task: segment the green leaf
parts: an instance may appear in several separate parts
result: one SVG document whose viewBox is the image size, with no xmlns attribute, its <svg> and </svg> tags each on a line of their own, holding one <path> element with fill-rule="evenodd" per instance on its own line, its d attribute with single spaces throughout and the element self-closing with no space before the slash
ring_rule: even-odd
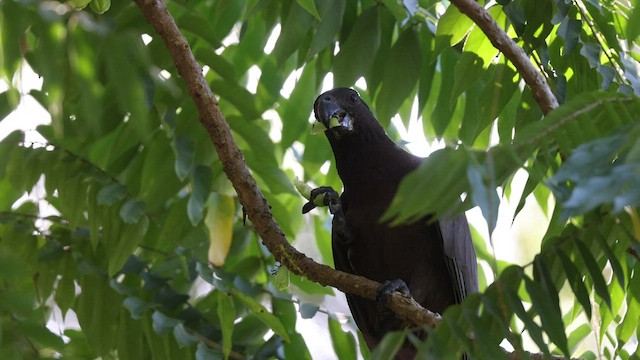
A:
<svg viewBox="0 0 640 360">
<path fill-rule="evenodd" d="M 309 131 L 309 122 L 308 120 L 313 109 L 313 105 L 314 101 L 317 96 L 316 84 L 315 59 L 312 62 L 306 65 L 288 100 L 282 104 L 282 108 L 279 112 L 281 116 L 283 127 L 281 144 L 283 148 L 288 148 L 296 140 L 300 139 L 304 133 Z"/>
<path fill-rule="evenodd" d="M 411 95 L 415 88 L 418 78 L 422 61 L 422 55 L 418 36 L 413 28 L 409 28 L 402 32 L 390 51 L 384 71 L 381 90 L 376 99 L 376 109 L 379 121 L 384 124 L 388 124 L 391 117 L 397 113 L 401 105 L 408 99 L 413 103 Z"/>
<path fill-rule="evenodd" d="M 511 67 L 503 63 L 494 66 L 495 69 L 491 78 L 483 88 L 479 97 L 478 102 L 480 108 L 479 113 L 479 121 L 478 132 L 483 130 L 487 127 L 500 115 L 499 128 L 500 139 L 512 139 L 513 123 L 505 120 L 513 120 L 512 118 L 503 114 L 503 109 L 515 98 L 519 100 L 519 96 L 517 74 Z M 505 127 L 508 123 L 512 126 Z M 515 114 L 510 116 L 515 117 Z"/>
<path fill-rule="evenodd" d="M 464 51 L 455 65 L 454 76 L 454 82 L 450 102 L 454 105 L 460 95 L 477 81 L 486 72 L 484 66 L 482 59 L 477 54 L 472 52 Z"/>
<path fill-rule="evenodd" d="M 316 32 L 311 42 L 307 56 L 307 61 L 311 60 L 314 56 L 336 41 L 336 36 L 341 28 L 346 4 L 346 0 L 325 0 L 318 3 L 320 15 L 320 22 L 317 26 Z"/>
<path fill-rule="evenodd" d="M 189 12 L 180 16 L 176 16 L 176 22 L 180 28 L 192 33 L 198 36 L 209 43 L 213 49 L 221 46 L 221 40 L 217 32 L 213 31 L 211 22 L 206 19 L 203 15 L 192 12 Z"/>
<path fill-rule="evenodd" d="M 581 305 L 587 315 L 587 319 L 591 319 L 592 309 L 589 294 L 583 281 L 582 276 L 578 269 L 564 252 L 559 249 L 556 249 L 556 253 L 560 259 L 567 277 L 567 279 L 578 301 Z"/>
<path fill-rule="evenodd" d="M 347 87 L 352 86 L 358 78 L 362 76 L 368 71 L 372 64 L 380 44 L 380 24 L 378 18 L 378 9 L 375 5 L 363 11 L 356 21 L 346 41 L 340 44 L 340 52 L 335 56 L 333 64 L 334 80 L 335 87 Z"/>
<path fill-rule="evenodd" d="M 147 310 L 152 309 L 153 304 L 146 301 L 138 297 L 133 296 L 125 298 L 123 302 L 123 306 L 127 308 L 131 314 L 132 319 L 141 319 L 145 314 Z"/>
<path fill-rule="evenodd" d="M 267 310 L 266 308 L 252 298 L 235 289 L 230 289 L 231 294 L 240 300 L 252 313 L 258 317 L 258 319 L 274 331 L 278 336 L 282 337 L 285 341 L 289 342 L 290 340 L 289 336 L 281 321 Z"/>
<path fill-rule="evenodd" d="M 191 178 L 192 190 L 191 195 L 189 198 L 187 206 L 187 213 L 192 225 L 197 225 L 202 219 L 204 215 L 204 210 L 206 202 L 209 196 L 213 175 L 210 167 L 198 165 L 195 168 Z"/>
<path fill-rule="evenodd" d="M 580 20 L 572 19 L 567 17 L 561 23 L 557 30 L 557 34 L 564 40 L 565 44 L 564 50 L 563 54 L 566 55 L 572 52 L 576 48 L 582 27 L 582 23 Z"/>
<path fill-rule="evenodd" d="M 113 182 L 106 186 L 101 189 L 98 193 L 97 197 L 98 205 L 103 205 L 110 206 L 123 199 L 126 197 L 127 193 L 126 187 L 119 183 Z"/>
<path fill-rule="evenodd" d="M 393 200 L 390 207 L 383 216 L 382 220 L 389 220 L 393 219 L 393 223 L 408 222 L 418 220 L 424 215 L 441 211 L 443 213 L 452 209 L 459 201 L 459 194 L 469 186 L 466 180 L 466 173 L 468 165 L 468 155 L 463 148 L 456 149 L 446 148 L 432 153 L 415 171 L 403 179 Z M 437 171 L 444 168 L 448 170 L 443 173 Z M 431 176 L 436 173 L 440 173 L 440 176 Z"/>
<path fill-rule="evenodd" d="M 595 237 L 602 251 L 606 256 L 613 271 L 615 277 L 618 281 L 620 287 L 625 288 L 625 273 L 622 268 L 622 266 L 617 256 L 615 255 L 604 237 L 599 234 L 598 233 Z M 615 244 L 616 239 L 613 243 Z"/>
<path fill-rule="evenodd" d="M 312 360 L 311 355 L 306 345 L 304 338 L 298 333 L 293 333 L 290 337 L 290 342 L 284 344 L 284 348 L 285 358 L 292 358 L 304 360 Z"/>
<path fill-rule="evenodd" d="M 145 204 L 141 201 L 134 199 L 129 199 L 121 208 L 119 214 L 123 221 L 128 224 L 134 224 L 138 222 L 145 213 Z"/>
<path fill-rule="evenodd" d="M 633 289 L 636 291 L 628 291 L 626 295 L 627 299 L 627 305 L 628 307 L 621 323 L 616 329 L 616 334 L 620 344 L 627 343 L 632 336 L 636 333 L 638 326 L 638 319 L 640 316 L 640 297 L 636 294 L 632 293 L 638 291 L 640 284 L 640 272 L 634 271 L 629 282 L 629 289 Z"/>
<path fill-rule="evenodd" d="M 39 347 L 44 348 L 49 348 L 54 349 L 58 351 L 63 348 L 64 344 L 62 338 L 54 334 L 46 328 L 47 327 L 39 323 L 28 321 L 22 321 L 17 324 L 21 332 L 32 341 L 39 345 Z"/>
<path fill-rule="evenodd" d="M 73 306 L 76 298 L 75 291 L 75 284 L 73 274 L 73 269 L 76 265 L 69 260 L 64 261 L 69 264 L 68 267 L 71 267 L 70 271 L 67 270 L 60 280 L 58 280 L 55 292 L 54 298 L 57 304 L 60 308 L 63 315 Z"/>
<path fill-rule="evenodd" d="M 477 25 L 473 27 L 466 39 L 463 50 L 466 52 L 473 52 L 481 59 L 484 69 L 488 68 L 492 61 L 499 52 L 491 43 L 489 39 Z M 499 24 L 505 23 L 505 18 L 506 16 L 499 6 L 493 6 L 488 9 L 489 15 Z"/>
<path fill-rule="evenodd" d="M 368 346 L 364 337 L 360 331 L 357 331 L 358 341 L 359 348 L 360 352 L 364 359 L 371 359 L 371 352 Z"/>
<path fill-rule="evenodd" d="M 587 269 L 592 280 L 596 294 L 611 308 L 612 304 L 610 295 L 608 290 L 600 268 L 590 252 L 587 248 L 581 241 L 576 239 L 574 242 L 575 246 L 578 248 L 580 257 L 582 261 Z"/>
<path fill-rule="evenodd" d="M 319 20 L 321 19 L 320 14 L 319 14 L 315 4 L 314 0 L 296 0 L 297 3 L 316 19 Z"/>
<path fill-rule="evenodd" d="M 155 311 L 152 316 L 153 324 L 153 330 L 158 334 L 162 335 L 172 331 L 180 322 L 179 320 L 168 316 L 159 311 Z"/>
<path fill-rule="evenodd" d="M 319 306 L 315 304 L 309 303 L 303 303 L 299 306 L 299 310 L 300 316 L 304 319 L 308 319 L 313 318 L 318 311 L 319 310 Z"/>
<path fill-rule="evenodd" d="M 224 357 L 222 353 L 217 350 L 207 347 L 204 343 L 200 342 L 197 347 L 196 354 L 196 360 L 213 360 L 224 359 Z"/>
<path fill-rule="evenodd" d="M 136 358 L 143 358 L 146 348 L 145 337 L 143 331 L 143 327 L 140 321 L 133 319 L 125 309 L 120 308 L 119 321 L 119 326 L 118 324 L 119 331 L 117 335 L 118 340 L 116 346 L 116 350 L 119 357 Z M 133 336 L 130 334 L 138 334 L 141 336 Z M 73 338 L 70 343 L 74 341 Z"/>
<path fill-rule="evenodd" d="M 175 150 L 176 154 L 175 170 L 178 177 L 181 181 L 186 179 L 186 178 L 192 171 L 194 167 L 195 156 L 194 149 L 193 140 L 184 137 L 178 136 L 174 140 L 173 146 Z"/>
<path fill-rule="evenodd" d="M 398 23 L 401 23 L 408 19 L 409 15 L 402 1 L 398 0 L 382 0 L 382 2 L 385 6 L 387 10 L 391 12 Z"/>
<path fill-rule="evenodd" d="M 282 66 L 289 57 L 299 48 L 301 43 L 304 39 L 314 23 L 312 15 L 296 3 L 295 5 L 291 5 L 288 15 L 282 24 L 282 29 L 273 51 L 275 57 L 279 66 Z"/>
<path fill-rule="evenodd" d="M 595 68 L 600 65 L 601 49 L 600 45 L 593 43 L 583 42 L 580 50 L 580 54 L 584 56 L 588 60 L 590 68 Z"/>
<path fill-rule="evenodd" d="M 109 286 L 107 282 L 107 278 L 96 275 L 83 275 L 77 280 L 81 290 L 76 308 L 74 309 L 78 317 L 78 321 L 87 340 L 93 350 L 99 355 L 107 356 L 115 345 L 117 337 L 113 335 L 118 333 L 119 306 L 113 306 L 121 303 L 121 299 Z"/>
<path fill-rule="evenodd" d="M 233 344 L 232 339 L 234 324 L 236 317 L 235 305 L 231 296 L 221 291 L 216 291 L 218 301 L 217 314 L 220 320 L 220 327 L 222 331 L 222 348 L 225 359 L 228 358 Z"/>
<path fill-rule="evenodd" d="M 12 112 L 16 109 L 20 98 L 20 93 L 15 89 L 11 88 L 4 92 L 0 93 L 0 121 L 1 121 Z"/>
<path fill-rule="evenodd" d="M 239 0 L 235 1 L 223 1 L 217 2 L 211 10 L 211 16 L 206 19 L 212 24 L 212 32 L 218 36 L 227 36 L 235 24 L 244 20 L 243 17 L 243 11 L 245 8 L 247 0 Z"/>
<path fill-rule="evenodd" d="M 118 238 L 115 243 L 111 242 L 108 246 L 107 254 L 108 268 L 108 272 L 111 277 L 121 270 L 128 259 L 141 242 L 148 229 L 149 221 L 147 216 L 142 216 L 138 222 L 134 224 L 127 224 L 121 227 L 121 230 Z"/>
<path fill-rule="evenodd" d="M 486 167 L 473 162 L 467 167 L 467 178 L 472 190 L 471 194 L 474 204 L 480 208 L 488 226 L 489 234 L 492 234 L 497 224 L 498 218 L 498 210 L 500 202 L 496 188 L 497 187 L 493 165 L 493 161 L 489 155 Z"/>
<path fill-rule="evenodd" d="M 632 115 L 640 111 L 640 100 L 620 94 L 598 91 L 578 95 L 550 113 L 541 121 L 535 122 L 521 128 L 516 134 L 515 142 L 521 144 L 534 144 L 541 146 L 553 142 L 558 142 L 561 150 L 567 153 L 571 152 L 574 148 L 588 141 L 594 140 L 594 134 L 606 135 L 626 124 L 634 123 L 638 119 Z M 583 129 L 596 129 L 589 132 L 589 136 Z"/>
<path fill-rule="evenodd" d="M 440 57 L 440 70 L 441 80 L 436 103 L 432 113 L 428 115 L 432 120 L 432 125 L 436 136 L 442 137 L 445 132 L 450 125 L 455 113 L 455 105 L 453 108 L 451 103 L 453 99 L 452 95 L 454 83 L 455 71 L 455 65 L 458 61 L 460 55 L 455 51 L 449 48 L 444 51 Z"/>
<path fill-rule="evenodd" d="M 569 334 L 568 341 L 569 350 L 573 353 L 580 344 L 581 342 L 585 340 L 587 336 L 591 334 L 593 330 L 590 324 L 586 323 L 587 324 L 582 324 L 575 329 Z"/>
<path fill-rule="evenodd" d="M 405 341 L 405 337 L 406 337 L 404 332 L 389 332 L 383 337 L 381 341 L 371 354 L 371 360 L 380 360 L 393 359 L 395 355 L 400 349 Z"/>
<path fill-rule="evenodd" d="M 443 15 L 438 20 L 436 32 L 436 44 L 434 52 L 436 55 L 440 54 L 443 50 L 460 42 L 472 28 L 474 25 L 473 21 L 468 17 L 460 12 L 460 10 L 455 6 L 449 6 Z"/>
<path fill-rule="evenodd" d="M 343 331 L 340 323 L 331 316 L 328 316 L 328 326 L 334 350 L 340 360 L 353 360 L 357 359 L 356 346 L 355 339 L 351 333 Z"/>
<path fill-rule="evenodd" d="M 635 41 L 640 34 L 640 9 L 634 6 L 631 10 L 631 14 L 628 21 L 627 26 L 627 37 L 629 41 Z"/>
<path fill-rule="evenodd" d="M 185 347 L 193 345 L 199 342 L 198 338 L 191 334 L 187 331 L 182 323 L 178 323 L 173 329 L 173 333 L 180 347 Z"/>
<path fill-rule="evenodd" d="M 215 79 L 209 83 L 212 91 L 223 99 L 228 103 L 234 106 L 243 116 L 245 121 L 257 119 L 261 117 L 261 113 L 256 106 L 255 96 L 243 87 L 239 86 L 236 82 L 232 82 L 222 79 Z"/>
<path fill-rule="evenodd" d="M 334 295 L 334 292 L 332 288 L 328 286 L 323 286 L 315 282 L 309 280 L 303 277 L 290 273 L 289 277 L 292 284 L 299 288 L 301 290 L 308 294 L 323 295 Z"/>
</svg>

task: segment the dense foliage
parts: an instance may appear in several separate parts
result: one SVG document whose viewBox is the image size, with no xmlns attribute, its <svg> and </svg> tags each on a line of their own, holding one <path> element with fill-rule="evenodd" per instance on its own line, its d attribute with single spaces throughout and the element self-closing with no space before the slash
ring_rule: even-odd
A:
<svg viewBox="0 0 640 360">
<path fill-rule="evenodd" d="M 503 0 L 491 2 L 490 13 L 527 53 L 545 76 L 562 105 L 545 118 L 515 69 L 474 24 L 447 1 L 374 0 L 236 0 L 180 1 L 167 1 L 168 8 L 187 37 L 240 147 L 288 240 L 295 242 L 312 233 L 322 261 L 332 265 L 326 212 L 300 215 L 303 200 L 291 185 L 296 174 L 313 184 L 340 186 L 325 138 L 309 135 L 311 107 L 324 82 L 357 88 L 392 137 L 400 141 L 399 124 L 389 121 L 396 113 L 405 125 L 419 113 L 427 139 L 443 139 L 447 147 L 432 154 L 420 169 L 406 179 L 387 215 L 391 221 L 407 221 L 428 214 L 479 207 L 491 233 L 497 224 L 500 200 L 517 203 L 513 217 L 524 214 L 526 201 L 536 202 L 548 218 L 548 228 L 532 262 L 518 265 L 494 258 L 491 240 L 474 231 L 483 291 L 445 313 L 443 321 L 423 344 L 410 332 L 389 335 L 375 356 L 383 359 L 407 338 L 433 358 L 458 358 L 462 352 L 491 360 L 505 356 L 501 348 L 579 357 L 636 358 L 640 312 L 640 187 L 640 122 L 640 53 L 635 42 L 640 34 L 640 14 L 635 0 Z M 312 358 L 306 345 L 316 339 L 301 337 L 295 325 L 315 315 L 334 291 L 291 274 L 277 264 L 244 218 L 242 208 L 167 52 L 133 2 L 0 0 L 0 80 L 6 85 L 0 94 L 0 120 L 13 111 L 23 97 L 33 97 L 50 113 L 51 123 L 37 128 L 42 140 L 21 129 L 0 140 L 0 358 L 39 358 L 205 359 L 214 358 Z M 330 312 L 327 325 L 335 352 L 340 359 L 355 359 L 360 349 L 352 333 L 343 331 L 338 316 Z M 28 66 L 43 79 L 42 87 L 25 93 L 21 75 Z M 76 315 L 81 331 L 65 328 L 54 310 Z M 522 168 L 528 173 L 520 197 L 515 179 Z M 464 208 L 450 209 L 464 195 Z"/>
</svg>

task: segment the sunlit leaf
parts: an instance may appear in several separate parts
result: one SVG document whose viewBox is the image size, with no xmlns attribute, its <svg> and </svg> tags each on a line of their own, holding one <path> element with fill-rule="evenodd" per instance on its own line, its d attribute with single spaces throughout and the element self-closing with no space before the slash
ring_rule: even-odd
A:
<svg viewBox="0 0 640 360">
<path fill-rule="evenodd" d="M 219 267 L 223 265 L 231 246 L 232 234 L 235 210 L 235 199 L 231 196 L 220 194 L 211 194 L 207 202 L 208 210 L 203 222 L 209 231 L 209 243 L 208 260 L 214 266 Z"/>
</svg>

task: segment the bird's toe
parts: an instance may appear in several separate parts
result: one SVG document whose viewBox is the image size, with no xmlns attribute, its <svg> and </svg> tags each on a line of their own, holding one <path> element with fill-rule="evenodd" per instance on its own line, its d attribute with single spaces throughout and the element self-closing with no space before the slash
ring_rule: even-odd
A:
<svg viewBox="0 0 640 360">
<path fill-rule="evenodd" d="M 390 295 L 394 292 L 399 292 L 405 295 L 410 295 L 410 289 L 404 281 L 400 279 L 386 280 L 376 291 L 376 300 L 378 311 L 382 313 L 388 311 L 387 306 L 388 300 Z"/>
</svg>

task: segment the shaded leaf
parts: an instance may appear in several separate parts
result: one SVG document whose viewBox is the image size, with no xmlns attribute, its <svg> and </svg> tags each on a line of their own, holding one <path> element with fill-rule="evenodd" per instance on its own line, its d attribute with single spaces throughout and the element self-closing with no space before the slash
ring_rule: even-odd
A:
<svg viewBox="0 0 640 360">
<path fill-rule="evenodd" d="M 314 1 L 312 0 L 296 0 L 296 2 L 310 14 L 314 16 L 317 20 L 320 20 L 320 14 L 319 14 Z"/>
<path fill-rule="evenodd" d="M 243 303 L 253 312 L 260 320 L 277 334 L 287 341 L 290 341 L 288 334 L 285 329 L 282 323 L 279 319 L 269 312 L 268 312 L 266 308 L 252 298 L 246 295 L 241 292 L 234 289 L 230 289 L 232 295 L 239 299 Z"/>
<path fill-rule="evenodd" d="M 372 64 L 376 53 L 380 45 L 380 25 L 378 19 L 378 9 L 375 5 L 364 11 L 358 18 L 349 36 L 344 43 L 341 43 L 341 50 L 335 57 L 333 64 L 334 80 L 336 87 L 345 86 L 352 86 L 359 77 L 366 73 Z"/>
<path fill-rule="evenodd" d="M 392 359 L 399 350 L 404 342 L 406 337 L 404 332 L 389 332 L 383 337 L 381 341 L 371 354 L 371 359 L 374 360 Z"/>
<path fill-rule="evenodd" d="M 340 360 L 353 360 L 357 359 L 356 346 L 355 339 L 351 333 L 343 331 L 339 322 L 331 316 L 328 316 L 328 325 L 333 347 L 335 352 Z"/>
<path fill-rule="evenodd" d="M 611 308 L 611 298 L 604 279 L 599 267 L 596 262 L 591 253 L 587 248 L 581 241 L 576 239 L 574 242 L 575 245 L 579 251 L 580 258 L 587 269 L 592 280 L 596 294 Z"/>
<path fill-rule="evenodd" d="M 385 68 L 380 92 L 376 98 L 376 108 L 378 119 L 382 123 L 388 123 L 390 118 L 398 111 L 400 107 L 412 94 L 418 80 L 416 74 L 420 74 L 420 68 L 422 61 L 422 55 L 417 34 L 412 27 L 401 33 L 399 37 L 391 49 L 387 59 L 388 64 Z"/>
<path fill-rule="evenodd" d="M 220 291 L 216 291 L 218 300 L 217 314 L 219 318 L 222 331 L 222 348 L 225 359 L 228 358 L 233 344 L 232 339 L 234 324 L 236 317 L 236 312 L 234 302 L 230 295 Z"/>
<path fill-rule="evenodd" d="M 578 301 L 581 305 L 587 315 L 588 319 L 591 319 L 592 311 L 590 297 L 582 278 L 582 275 L 577 268 L 565 253 L 558 249 L 556 250 L 557 254 L 560 259 L 567 277 L 567 279 Z"/>
</svg>

